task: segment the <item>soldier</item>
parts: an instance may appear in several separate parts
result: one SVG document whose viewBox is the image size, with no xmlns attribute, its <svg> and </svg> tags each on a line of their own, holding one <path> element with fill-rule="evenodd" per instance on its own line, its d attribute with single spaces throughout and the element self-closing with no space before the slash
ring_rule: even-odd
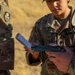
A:
<svg viewBox="0 0 75 75">
<path fill-rule="evenodd" d="M 35 66 L 39 64 L 41 61 L 42 63 L 41 67 L 42 67 L 41 75 L 75 75 L 75 64 L 74 59 L 75 61 L 75 55 L 74 51 L 70 48 L 68 48 L 72 45 L 74 45 L 75 47 L 75 9 L 72 7 L 68 5 L 68 4 L 70 0 L 43 0 L 43 2 L 45 1 L 47 5 L 51 12 L 51 13 L 44 16 L 38 20 L 35 24 L 35 25 L 32 30 L 29 40 L 29 42 L 31 42 L 33 46 L 38 45 L 47 45 L 56 46 L 58 45 L 63 47 L 63 51 L 65 48 L 66 52 L 47 52 L 48 51 L 42 52 L 34 52 L 31 50 L 30 50 L 26 47 L 25 46 L 26 53 L 27 63 L 30 65 L 35 65 Z"/>
<path fill-rule="evenodd" d="M 10 75 L 10 74 L 9 70 L 12 69 L 13 69 L 14 59 L 13 61 L 14 57 L 14 53 L 13 55 L 14 51 L 13 53 L 14 47 L 14 41 L 12 37 L 12 28 L 11 21 L 11 17 L 9 9 L 8 0 L 0 0 L 0 75 Z"/>
</svg>

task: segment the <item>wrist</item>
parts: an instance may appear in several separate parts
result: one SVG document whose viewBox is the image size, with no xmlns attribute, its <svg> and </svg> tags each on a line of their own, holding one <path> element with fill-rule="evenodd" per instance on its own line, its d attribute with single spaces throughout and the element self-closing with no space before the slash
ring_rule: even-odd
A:
<svg viewBox="0 0 75 75">
<path fill-rule="evenodd" d="M 32 57 L 35 61 L 36 60 L 39 58 L 39 53 L 35 54 L 33 52 Z"/>
</svg>

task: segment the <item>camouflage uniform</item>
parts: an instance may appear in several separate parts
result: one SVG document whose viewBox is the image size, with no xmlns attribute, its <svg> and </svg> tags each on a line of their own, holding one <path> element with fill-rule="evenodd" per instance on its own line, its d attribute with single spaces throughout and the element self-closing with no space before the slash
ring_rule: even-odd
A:
<svg viewBox="0 0 75 75">
<path fill-rule="evenodd" d="M 75 45 L 75 9 L 71 7 L 69 7 L 73 10 L 72 11 L 68 16 L 66 19 L 59 19 L 53 16 L 53 14 L 49 14 L 43 17 L 37 21 L 31 33 L 31 35 L 29 39 L 30 42 L 33 43 L 37 43 L 41 45 L 46 45 L 51 43 L 55 43 L 59 45 L 60 46 L 68 46 L 68 47 L 72 45 Z M 31 54 L 27 52 L 26 54 L 27 62 L 29 65 L 35 65 L 33 66 L 40 64 L 38 63 L 42 62 L 41 68 L 42 67 L 41 75 L 75 75 L 75 64 L 73 59 L 75 58 L 74 55 L 71 62 L 69 66 L 69 69 L 66 74 L 62 72 L 58 71 L 57 67 L 50 61 L 47 59 L 47 54 L 46 56 L 45 52 L 40 52 L 39 58 L 38 59 L 34 61 L 32 58 L 32 55 Z"/>
<path fill-rule="evenodd" d="M 10 13 L 9 9 L 8 0 L 0 0 L 0 75 L 10 75 L 9 69 L 13 69 L 13 65 L 14 61 L 13 62 L 14 57 L 14 53 L 13 55 L 14 51 L 13 53 L 14 47 L 14 41 L 12 37 L 12 29 L 11 20 Z M 11 67 L 11 65 L 12 65 L 12 66 Z"/>
</svg>

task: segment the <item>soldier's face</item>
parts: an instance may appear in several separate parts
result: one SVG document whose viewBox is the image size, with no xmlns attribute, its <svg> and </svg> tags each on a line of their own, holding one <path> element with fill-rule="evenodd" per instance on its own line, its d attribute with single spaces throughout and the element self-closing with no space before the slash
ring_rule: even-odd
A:
<svg viewBox="0 0 75 75">
<path fill-rule="evenodd" d="M 46 0 L 47 5 L 53 14 L 58 17 L 60 16 L 60 17 L 64 15 L 65 13 L 66 11 L 67 13 L 68 6 L 69 5 L 67 5 L 69 0 Z"/>
</svg>

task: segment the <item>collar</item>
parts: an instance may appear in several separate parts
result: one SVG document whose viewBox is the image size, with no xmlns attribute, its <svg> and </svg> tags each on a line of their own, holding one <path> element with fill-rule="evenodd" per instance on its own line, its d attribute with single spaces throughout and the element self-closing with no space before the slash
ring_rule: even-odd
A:
<svg viewBox="0 0 75 75">
<path fill-rule="evenodd" d="M 72 7 L 72 12 L 71 17 L 72 25 L 75 26 L 75 9 L 73 8 Z"/>
<path fill-rule="evenodd" d="M 47 21 L 46 26 L 46 27 L 50 27 L 56 30 L 60 28 L 58 27 L 62 26 L 60 24 L 55 18 L 53 14 L 50 14 Z"/>
<path fill-rule="evenodd" d="M 54 15 L 52 13 L 49 15 L 48 20 L 47 20 L 46 27 L 51 27 L 51 28 L 55 29 L 53 25 L 56 20 L 54 17 Z M 73 7 L 70 7 L 72 9 L 72 12 L 71 12 L 71 18 L 70 19 L 73 26 L 75 26 L 75 9 Z M 58 24 L 59 24 L 59 23 Z M 60 25 L 59 25 L 60 26 Z"/>
</svg>

